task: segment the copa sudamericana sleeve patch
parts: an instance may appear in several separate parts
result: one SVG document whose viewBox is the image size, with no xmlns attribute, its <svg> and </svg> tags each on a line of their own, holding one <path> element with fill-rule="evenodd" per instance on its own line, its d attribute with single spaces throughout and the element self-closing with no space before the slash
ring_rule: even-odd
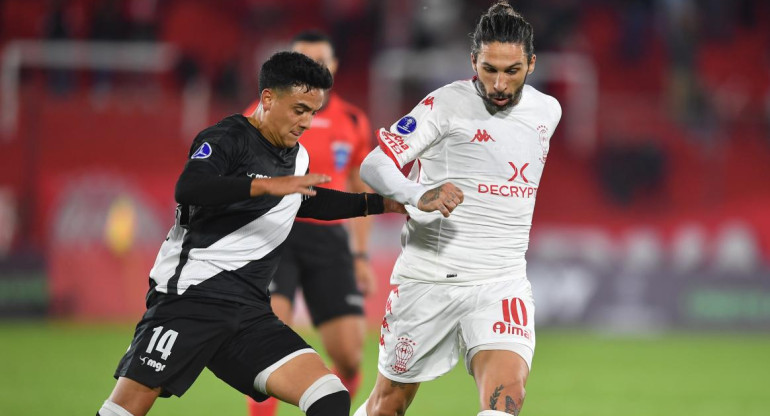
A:
<svg viewBox="0 0 770 416">
<path fill-rule="evenodd" d="M 191 155 L 190 159 L 205 159 L 210 157 L 212 153 L 212 149 L 211 145 L 207 142 L 205 142 Z"/>
</svg>

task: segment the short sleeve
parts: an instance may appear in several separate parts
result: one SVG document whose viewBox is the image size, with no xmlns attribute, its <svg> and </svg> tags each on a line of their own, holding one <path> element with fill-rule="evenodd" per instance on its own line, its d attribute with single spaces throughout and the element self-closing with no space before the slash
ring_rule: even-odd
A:
<svg viewBox="0 0 770 416">
<path fill-rule="evenodd" d="M 411 112 L 394 123 L 389 130 L 381 128 L 376 134 L 379 147 L 394 161 L 399 168 L 416 159 L 438 139 L 448 131 L 448 119 L 446 97 L 441 94 L 442 90 L 440 89 L 425 97 Z"/>
</svg>

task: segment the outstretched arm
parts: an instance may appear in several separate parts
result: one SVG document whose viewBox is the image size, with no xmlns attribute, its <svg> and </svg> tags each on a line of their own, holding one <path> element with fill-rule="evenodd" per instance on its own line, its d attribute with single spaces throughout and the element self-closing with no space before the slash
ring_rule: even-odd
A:
<svg viewBox="0 0 770 416">
<path fill-rule="evenodd" d="M 312 187 L 319 184 L 329 182 L 330 178 L 326 175 L 310 174 L 303 176 L 289 176 L 268 178 L 229 177 L 220 175 L 212 165 L 204 163 L 188 163 L 177 182 L 175 192 L 175 200 L 182 205 L 213 206 L 229 204 L 266 194 L 280 196 L 296 193 L 307 195 L 316 195 Z"/>
<path fill-rule="evenodd" d="M 425 212 L 440 211 L 446 218 L 463 200 L 463 192 L 452 183 L 446 183 L 431 189 L 405 178 L 393 162 L 380 148 L 375 148 L 366 158 L 361 167 L 361 178 L 377 192 L 404 204 L 410 204 Z"/>
<path fill-rule="evenodd" d="M 376 194 L 370 193 L 348 193 L 325 188 L 315 187 L 316 196 L 307 196 L 303 200 L 296 217 L 312 218 L 322 220 L 332 220 L 349 218 L 393 212 L 403 212 L 403 206 Z"/>
</svg>

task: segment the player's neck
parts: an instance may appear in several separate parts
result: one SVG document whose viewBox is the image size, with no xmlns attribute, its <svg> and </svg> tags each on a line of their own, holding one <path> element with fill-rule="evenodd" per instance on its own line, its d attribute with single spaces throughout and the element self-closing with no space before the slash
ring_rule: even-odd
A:
<svg viewBox="0 0 770 416">
<path fill-rule="evenodd" d="M 279 149 L 283 147 L 278 145 L 279 141 L 273 138 L 273 136 L 270 131 L 268 127 L 261 122 L 262 110 L 261 103 L 255 111 L 255 112 L 248 116 L 246 118 L 251 125 L 255 127 L 259 134 L 273 146 Z"/>
</svg>

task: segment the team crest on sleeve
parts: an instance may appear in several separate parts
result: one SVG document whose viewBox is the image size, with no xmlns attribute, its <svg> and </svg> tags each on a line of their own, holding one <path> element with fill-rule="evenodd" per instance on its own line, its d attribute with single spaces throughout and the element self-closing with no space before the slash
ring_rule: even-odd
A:
<svg viewBox="0 0 770 416">
<path fill-rule="evenodd" d="M 212 153 L 212 149 L 210 145 L 206 142 L 204 142 L 192 155 L 190 158 L 193 159 L 204 159 L 210 157 Z"/>
<path fill-rule="evenodd" d="M 539 136 L 539 143 L 541 147 L 542 153 L 542 157 L 538 159 L 545 165 L 550 146 L 549 144 L 548 127 L 544 125 L 538 125 L 537 129 Z"/>
<path fill-rule="evenodd" d="M 406 135 L 411 134 L 417 128 L 417 123 L 416 119 L 410 116 L 405 116 L 398 121 L 396 127 L 399 133 Z"/>
</svg>

